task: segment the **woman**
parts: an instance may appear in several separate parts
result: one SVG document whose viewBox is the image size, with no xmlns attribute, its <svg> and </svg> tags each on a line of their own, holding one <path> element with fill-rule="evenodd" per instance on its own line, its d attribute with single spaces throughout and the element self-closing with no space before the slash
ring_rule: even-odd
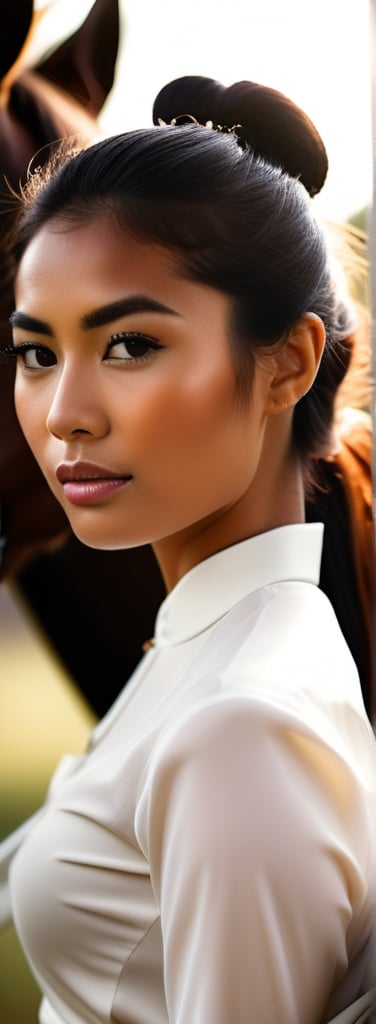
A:
<svg viewBox="0 0 376 1024">
<path fill-rule="evenodd" d="M 154 113 L 161 126 L 109 139 L 63 162 L 45 183 L 32 176 L 17 236 L 16 308 L 13 317 L 17 415 L 31 449 L 79 540 L 106 551 L 151 543 L 168 591 L 144 659 L 110 712 L 93 733 L 87 755 L 62 764 L 53 781 L 46 805 L 21 845 L 10 870 L 15 924 L 43 994 L 41 1024 L 131 1022 L 323 1024 L 354 1002 L 344 1021 L 366 1020 L 374 1000 L 366 993 L 376 982 L 375 851 L 375 740 L 364 709 L 356 669 L 328 600 L 318 588 L 322 526 L 304 523 L 305 490 L 317 458 L 330 447 L 335 389 L 348 364 L 349 316 L 334 287 L 325 239 L 311 209 L 311 197 L 322 187 L 327 167 L 324 146 L 310 121 L 281 94 L 244 82 L 225 91 L 209 80 L 181 80 L 162 91 Z M 111 606 L 101 634 L 92 643 L 111 645 Z"/>
</svg>

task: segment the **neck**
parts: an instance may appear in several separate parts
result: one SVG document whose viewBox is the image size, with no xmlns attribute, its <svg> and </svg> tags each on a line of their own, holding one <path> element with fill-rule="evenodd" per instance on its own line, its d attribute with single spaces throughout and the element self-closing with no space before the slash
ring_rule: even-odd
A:
<svg viewBox="0 0 376 1024">
<path fill-rule="evenodd" d="M 153 548 L 167 591 L 171 590 L 182 577 L 196 565 L 217 552 L 256 535 L 281 526 L 305 521 L 305 511 L 303 477 L 301 467 L 296 459 L 288 458 L 283 464 L 278 475 L 270 474 L 269 486 L 266 486 L 265 471 L 262 472 L 263 482 L 259 478 L 262 470 L 258 470 L 250 488 L 237 502 L 178 533 L 154 543 Z"/>
</svg>

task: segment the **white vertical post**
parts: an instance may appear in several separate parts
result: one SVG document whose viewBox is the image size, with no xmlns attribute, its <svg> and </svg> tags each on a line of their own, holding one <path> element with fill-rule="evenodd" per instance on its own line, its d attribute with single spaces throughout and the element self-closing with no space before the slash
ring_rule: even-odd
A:
<svg viewBox="0 0 376 1024">
<path fill-rule="evenodd" d="M 373 425 L 372 468 L 373 490 L 373 505 L 374 527 L 376 523 L 376 410 L 375 391 L 376 371 L 376 0 L 369 0 L 370 33 L 371 99 L 372 152 L 373 175 L 372 198 L 368 227 L 369 286 L 371 308 L 370 313 L 371 335 L 370 339 L 371 349 L 371 360 L 373 385 L 372 390 L 372 419 Z M 376 728 L 376 609 L 372 609 L 373 627 L 373 719 Z"/>
</svg>

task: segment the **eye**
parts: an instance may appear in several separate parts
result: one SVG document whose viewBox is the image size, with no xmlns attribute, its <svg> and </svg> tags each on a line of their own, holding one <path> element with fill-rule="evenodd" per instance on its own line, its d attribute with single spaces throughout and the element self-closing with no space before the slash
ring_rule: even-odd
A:
<svg viewBox="0 0 376 1024">
<path fill-rule="evenodd" d="M 153 339 L 143 334 L 136 332 L 121 332 L 112 336 L 107 347 L 106 358 L 113 360 L 132 362 L 139 362 L 147 360 L 151 356 L 152 352 L 159 350 L 162 346 Z"/>
<path fill-rule="evenodd" d="M 34 370 L 38 370 L 48 368 L 56 364 L 57 360 L 55 355 L 51 350 L 44 346 L 40 346 L 32 343 L 23 343 L 9 347 L 7 354 L 14 356 L 18 360 L 20 360 L 27 369 Z"/>
</svg>

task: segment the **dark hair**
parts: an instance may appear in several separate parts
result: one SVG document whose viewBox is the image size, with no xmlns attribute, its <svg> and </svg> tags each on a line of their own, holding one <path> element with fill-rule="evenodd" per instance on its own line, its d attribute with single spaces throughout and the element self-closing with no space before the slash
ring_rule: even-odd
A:
<svg viewBox="0 0 376 1024">
<path fill-rule="evenodd" d="M 325 351 L 314 386 L 297 404 L 294 414 L 294 442 L 304 463 L 325 450 L 332 422 L 335 394 L 350 359 L 348 309 L 337 301 L 325 238 L 312 210 L 310 195 L 320 190 L 326 175 L 327 161 L 323 143 L 311 122 L 293 103 L 276 91 L 249 83 L 239 83 L 227 90 L 211 79 L 180 78 L 163 89 L 154 106 L 154 119 L 179 122 L 108 138 L 66 160 L 41 184 L 36 174 L 32 175 L 25 195 L 26 205 L 19 223 L 15 252 L 18 259 L 37 230 L 53 218 L 82 222 L 102 211 L 139 236 L 174 249 L 180 258 L 184 275 L 234 297 L 230 340 L 241 394 L 248 393 L 255 353 L 278 341 L 303 314 L 310 311 L 321 317 L 327 330 Z M 204 126 L 210 117 L 222 130 Z"/>
</svg>

